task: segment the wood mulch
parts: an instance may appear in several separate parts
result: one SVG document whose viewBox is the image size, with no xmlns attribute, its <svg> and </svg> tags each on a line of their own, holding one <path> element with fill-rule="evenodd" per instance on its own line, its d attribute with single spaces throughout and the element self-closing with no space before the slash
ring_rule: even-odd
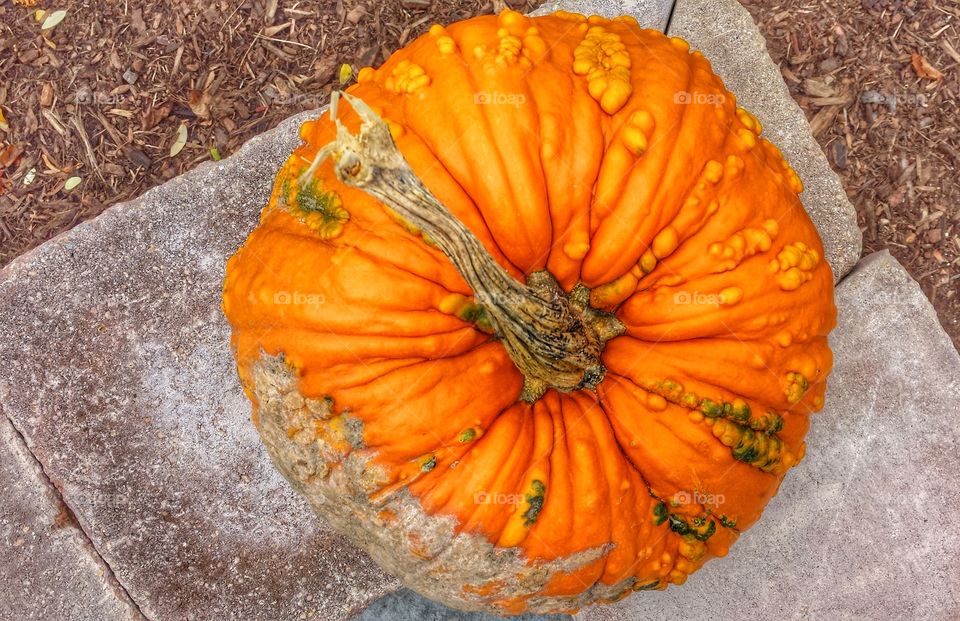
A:
<svg viewBox="0 0 960 621">
<path fill-rule="evenodd" d="M 318 0 L 165 0 L 161 2 L 118 2 L 114 0 L 0 0 L 0 203 L 0 265 L 117 202 L 127 200 L 207 160 L 228 156 L 247 140 L 298 112 L 323 106 L 333 88 L 340 85 L 343 64 L 355 68 L 382 62 L 389 53 L 421 34 L 433 23 L 448 23 L 508 6 L 526 12 L 539 3 L 526 0 Z M 181 149 L 177 143 L 181 135 L 187 136 Z"/>
<path fill-rule="evenodd" d="M 324 105 L 330 91 L 340 83 L 342 66 L 374 65 L 436 22 L 447 23 L 507 5 L 526 11 L 539 2 L 527 0 L 405 0 L 206 0 L 168 0 L 158 4 L 105 0 L 0 0 L 0 241 L 0 265 L 58 233 L 205 161 L 227 156 L 253 135 L 263 132 L 294 113 Z M 888 247 L 921 284 L 955 343 L 960 346 L 960 116 L 960 33 L 958 0 L 742 0 L 761 27 L 790 91 L 809 117 L 814 132 L 857 209 L 866 253 Z"/>
<path fill-rule="evenodd" d="M 960 349 L 960 109 L 960 3 L 956 0 L 742 0 L 758 24 L 794 98 L 806 112 L 815 135 L 833 167 L 841 177 L 864 234 L 864 254 L 888 248 L 922 286 L 955 344 Z"/>
</svg>

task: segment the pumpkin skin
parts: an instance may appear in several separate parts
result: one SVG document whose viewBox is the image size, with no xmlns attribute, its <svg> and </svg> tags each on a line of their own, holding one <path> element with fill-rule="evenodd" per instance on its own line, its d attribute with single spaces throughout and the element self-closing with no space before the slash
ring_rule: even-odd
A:
<svg viewBox="0 0 960 621">
<path fill-rule="evenodd" d="M 802 458 L 809 414 L 821 408 L 832 359 L 826 336 L 835 324 L 832 276 L 817 233 L 798 199 L 800 180 L 749 113 L 739 108 L 705 59 L 681 40 L 641 28 L 630 18 L 607 19 L 563 13 L 534 18 L 507 11 L 432 29 L 375 69 L 364 68 L 350 90 L 386 121 L 397 146 L 423 184 L 472 232 L 499 265 L 520 282 L 545 269 L 567 293 L 580 283 L 590 289 L 590 306 L 618 318 L 625 332 L 606 343 L 601 357 L 607 374 L 594 390 L 548 391 L 530 404 L 519 399 L 524 377 L 484 318 L 484 305 L 444 253 L 368 194 L 339 180 L 328 160 L 301 182 L 320 149 L 337 136 L 328 116 L 303 124 L 301 144 L 281 170 L 259 224 L 227 266 L 223 301 L 242 384 L 254 404 L 255 421 L 276 466 L 328 521 L 414 590 L 457 608 L 503 614 L 560 612 L 682 582 L 708 559 L 724 555 L 776 492 L 787 470 Z M 353 132 L 361 125 L 355 110 L 341 106 L 338 118 Z"/>
</svg>

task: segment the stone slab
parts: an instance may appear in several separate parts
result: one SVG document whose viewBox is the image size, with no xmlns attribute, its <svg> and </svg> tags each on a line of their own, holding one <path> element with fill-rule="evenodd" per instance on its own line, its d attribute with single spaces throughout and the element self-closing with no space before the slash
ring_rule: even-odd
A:
<svg viewBox="0 0 960 621">
<path fill-rule="evenodd" d="M 678 0 L 669 25 L 668 34 L 680 36 L 690 42 L 692 48 L 703 52 L 730 91 L 736 95 L 738 103 L 755 114 L 764 126 L 764 136 L 777 145 L 801 178 L 805 187 L 801 199 L 823 239 L 826 257 L 837 281 L 851 270 L 860 257 L 862 237 L 857 223 L 855 210 L 849 201 L 838 177 L 831 168 L 812 134 L 804 113 L 790 96 L 779 69 L 768 55 L 765 40 L 746 9 L 737 0 Z"/>
<path fill-rule="evenodd" d="M 659 592 L 639 593 L 616 605 L 587 609 L 577 616 L 580 621 L 618 621 L 628 619 L 677 619 L 709 621 L 747 617 L 761 619 L 898 619 L 949 621 L 960 619 L 960 414 L 960 357 L 938 322 L 934 309 L 903 267 L 885 251 L 866 257 L 836 289 L 840 323 L 830 337 L 836 364 L 828 386 L 825 409 L 813 417 L 805 459 L 787 475 L 778 495 L 768 505 L 761 520 L 739 540 L 727 558 L 711 561 L 682 587 Z"/>
<path fill-rule="evenodd" d="M 140 621 L 142 617 L 116 582 L 83 533 L 73 524 L 56 491 L 47 480 L 41 468 L 10 421 L 0 412 L 0 564 L 0 619 L 24 621 Z"/>
<path fill-rule="evenodd" d="M 9 264 L 0 277 L 0 401 L 119 580 L 147 617 L 155 621 L 210 618 L 343 619 L 397 585 L 364 555 L 326 528 L 272 467 L 249 419 L 250 407 L 239 385 L 229 347 L 229 330 L 219 309 L 224 262 L 252 229 L 281 162 L 295 146 L 302 115 L 249 142 L 236 155 L 218 163 L 208 163 L 80 226 Z"/>
</svg>

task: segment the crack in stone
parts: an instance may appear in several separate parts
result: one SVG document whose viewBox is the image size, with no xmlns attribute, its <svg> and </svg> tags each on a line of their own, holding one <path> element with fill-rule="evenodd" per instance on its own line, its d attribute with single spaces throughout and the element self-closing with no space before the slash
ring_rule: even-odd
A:
<svg viewBox="0 0 960 621">
<path fill-rule="evenodd" d="M 0 406 L 0 414 L 9 422 L 16 440 L 30 456 L 38 468 L 44 482 L 53 493 L 60 505 L 59 510 L 67 515 L 64 524 L 73 526 L 81 533 L 85 548 L 95 559 L 105 572 L 105 579 L 116 597 L 124 603 L 130 609 L 134 616 L 144 621 L 154 621 L 145 614 L 126 588 L 117 577 L 111 566 L 96 547 L 91 536 L 85 530 L 78 519 L 74 510 L 66 500 L 62 492 L 49 476 L 43 463 L 31 449 L 23 433 L 16 425 L 12 418 Z"/>
</svg>

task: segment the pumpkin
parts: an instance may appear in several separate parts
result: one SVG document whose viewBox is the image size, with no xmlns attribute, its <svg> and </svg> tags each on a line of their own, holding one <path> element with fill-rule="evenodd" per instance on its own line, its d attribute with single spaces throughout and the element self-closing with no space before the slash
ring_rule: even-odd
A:
<svg viewBox="0 0 960 621">
<path fill-rule="evenodd" d="M 803 457 L 809 414 L 821 408 L 832 359 L 826 336 L 835 324 L 832 277 L 817 233 L 798 199 L 801 182 L 750 112 L 740 108 L 702 55 L 680 39 L 642 28 L 630 17 L 608 19 L 564 13 L 529 18 L 510 10 L 431 29 L 376 69 L 366 67 L 324 116 L 301 126 L 302 143 L 283 166 L 259 224 L 227 266 L 223 301 L 242 384 L 254 405 L 256 424 L 275 466 L 327 521 L 415 591 L 460 609 L 498 613 L 571 612 L 584 605 L 681 583 L 710 558 L 724 556 L 740 534 L 757 520 L 789 469 Z"/>
</svg>

